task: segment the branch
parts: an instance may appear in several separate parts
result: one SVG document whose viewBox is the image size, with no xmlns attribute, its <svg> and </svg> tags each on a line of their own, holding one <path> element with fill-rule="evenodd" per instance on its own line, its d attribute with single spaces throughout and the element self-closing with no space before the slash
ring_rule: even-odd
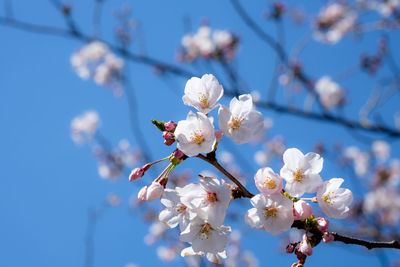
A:
<svg viewBox="0 0 400 267">
<path fill-rule="evenodd" d="M 324 113 L 308 112 L 301 109 L 281 105 L 273 101 L 259 101 L 256 105 L 267 110 L 270 109 L 276 112 L 287 114 L 312 120 L 330 123 L 351 129 L 358 129 L 367 132 L 387 135 L 394 138 L 400 138 L 400 131 L 380 124 L 374 124 L 366 125 L 355 120 L 351 120 L 341 116 Z M 103 40 L 99 40 L 107 45 L 113 50 L 132 62 L 146 65 L 157 68 L 164 73 L 168 73 L 183 78 L 190 78 L 197 75 L 189 71 L 178 66 L 161 61 L 147 56 L 135 54 L 121 47 L 119 47 Z M 60 36 L 66 38 L 75 39 L 87 42 L 96 39 L 80 32 L 75 32 L 70 30 L 48 26 L 38 25 L 19 21 L 14 19 L 6 18 L 0 16 L 0 25 L 11 27 L 30 32 Z M 225 95 L 230 96 L 234 96 L 234 94 L 230 94 L 227 89 Z"/>
<path fill-rule="evenodd" d="M 356 245 L 363 246 L 370 250 L 372 249 L 379 248 L 387 248 L 400 249 L 400 242 L 396 240 L 388 241 L 390 242 L 385 242 L 369 241 L 355 238 L 347 236 L 341 235 L 335 232 L 330 233 L 334 236 L 334 240 L 337 241 L 342 242 L 346 244 L 351 244 Z"/>
</svg>

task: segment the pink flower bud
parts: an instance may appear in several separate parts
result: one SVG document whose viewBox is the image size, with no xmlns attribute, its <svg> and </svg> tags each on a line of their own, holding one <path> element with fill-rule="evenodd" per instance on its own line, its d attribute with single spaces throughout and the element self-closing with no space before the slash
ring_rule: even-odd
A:
<svg viewBox="0 0 400 267">
<path fill-rule="evenodd" d="M 175 129 L 177 125 L 176 123 L 172 121 L 169 121 L 165 123 L 164 126 L 165 130 L 169 132 L 173 132 Z"/>
<path fill-rule="evenodd" d="M 223 132 L 220 130 L 216 131 L 215 132 L 216 141 L 218 142 L 222 139 L 223 135 Z"/>
<path fill-rule="evenodd" d="M 131 181 L 131 182 L 136 180 L 143 176 L 145 172 L 144 168 L 136 168 L 132 170 L 129 176 L 129 181 Z"/>
<path fill-rule="evenodd" d="M 146 196 L 146 200 L 149 201 L 159 198 L 161 198 L 162 195 L 164 191 L 164 186 L 162 185 L 158 182 L 152 182 L 152 183 L 147 189 Z"/>
<path fill-rule="evenodd" d="M 287 253 L 293 253 L 296 247 L 296 243 L 291 243 L 287 245 L 286 250 Z"/>
<path fill-rule="evenodd" d="M 303 200 L 299 200 L 299 201 L 294 202 L 293 213 L 295 220 L 304 220 L 310 216 L 312 215 L 312 209 L 310 205 L 304 201 Z"/>
<path fill-rule="evenodd" d="M 300 252 L 305 255 L 310 256 L 312 255 L 312 247 L 308 240 L 308 237 L 305 235 L 303 235 L 303 239 L 300 243 L 298 247 L 299 252 Z"/>
<path fill-rule="evenodd" d="M 322 237 L 323 242 L 327 243 L 335 241 L 334 240 L 334 236 L 331 234 L 327 232 L 325 232 Z"/>
<path fill-rule="evenodd" d="M 175 141 L 174 139 L 165 139 L 164 142 L 164 144 L 168 146 L 172 145 Z"/>
<path fill-rule="evenodd" d="M 174 134 L 170 132 L 166 131 L 163 132 L 163 137 L 165 140 L 174 139 Z"/>
<path fill-rule="evenodd" d="M 172 153 L 172 156 L 178 159 L 181 159 L 184 155 L 184 154 L 181 150 L 177 149 Z"/>
<path fill-rule="evenodd" d="M 138 197 L 137 195 L 139 201 L 146 201 L 147 187 L 148 186 L 145 186 L 141 188 L 138 193 Z"/>
<path fill-rule="evenodd" d="M 320 218 L 317 218 L 317 226 L 319 230 L 323 233 L 328 231 L 329 223 L 329 221 L 322 217 L 318 217 Z"/>
</svg>

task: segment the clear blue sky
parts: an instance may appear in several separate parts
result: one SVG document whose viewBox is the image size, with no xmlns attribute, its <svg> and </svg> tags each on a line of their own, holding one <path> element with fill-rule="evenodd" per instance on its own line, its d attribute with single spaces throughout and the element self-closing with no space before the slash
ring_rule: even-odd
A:
<svg viewBox="0 0 400 267">
<path fill-rule="evenodd" d="M 124 98 L 115 98 L 110 91 L 80 79 L 73 71 L 69 62 L 70 55 L 82 45 L 79 41 L 23 32 L 0 26 L 1 47 L 0 52 L 0 167 L 0 266 L 15 267 L 24 266 L 57 267 L 83 266 L 85 229 L 88 209 L 99 205 L 110 191 L 123 196 L 123 207 L 108 211 L 98 225 L 96 234 L 95 267 L 123 266 L 130 261 L 141 266 L 163 266 L 155 254 L 155 250 L 144 245 L 143 240 L 148 228 L 137 215 L 127 212 L 127 202 L 131 194 L 136 195 L 137 189 L 123 177 L 117 184 L 98 178 L 96 163 L 89 146 L 78 147 L 71 141 L 69 127 L 71 119 L 85 110 L 96 108 L 102 119 L 101 132 L 115 144 L 124 137 L 135 143 L 129 128 L 127 103 Z M 271 77 L 275 58 L 274 53 L 256 38 L 241 21 L 227 1 L 121 1 L 106 1 L 103 24 L 105 36 L 112 40 L 111 31 L 116 22 L 111 15 L 113 10 L 127 2 L 133 6 L 133 16 L 141 23 L 147 54 L 173 63 L 184 28 L 183 21 L 188 16 L 195 29 L 204 18 L 208 18 L 212 27 L 220 29 L 229 29 L 239 34 L 241 41 L 237 65 L 250 90 L 265 91 Z M 180 101 L 185 82 L 179 78 L 172 84 L 174 91 L 163 80 L 155 78 L 151 69 L 140 65 L 131 65 L 130 77 L 137 94 L 141 127 L 150 141 L 153 155 L 160 158 L 170 151 L 161 145 L 159 134 L 148 121 L 153 118 L 178 120 L 185 117 L 188 110 Z M 322 45 L 312 41 L 301 55 L 308 72 L 317 77 L 326 74 L 335 75 L 357 63 L 361 51 L 374 52 L 379 34 L 374 32 L 358 39 L 347 37 L 336 46 Z M 270 135 L 283 134 L 287 144 L 309 152 L 317 141 L 362 145 L 342 128 L 326 124 L 319 124 L 267 111 L 266 115 L 273 118 L 275 124 Z M 339 265 L 378 266 L 378 259 L 364 249 L 334 245 L 319 245 L 307 266 L 335 266 Z M 282 254 L 276 238 L 252 230 L 245 239 L 245 248 L 252 248 L 264 266 L 289 266 L 295 257 Z M 14 0 L 14 16 L 26 21 L 63 27 L 63 20 L 46 0 L 30 1 Z M 365 75 L 360 73 L 343 83 L 355 108 L 344 110 L 352 117 L 357 117 L 357 108 L 365 99 L 373 81 Z M 74 7 L 74 15 L 85 32 L 92 31 L 90 21 L 93 1 L 69 0 Z M 265 29 L 273 34 L 276 29 L 261 19 L 262 12 L 268 7 L 266 0 L 246 6 L 248 10 Z M 290 49 L 305 35 L 304 28 L 295 28 L 290 23 L 286 25 L 286 49 Z M 328 164 L 323 174 L 328 177 L 345 175 Z M 389 102 L 386 112 L 391 113 L 398 108 L 399 96 Z M 400 35 L 390 34 L 392 47 L 400 47 Z M 305 9 L 315 13 L 317 5 L 302 1 Z M 244 155 L 251 157 L 254 147 L 244 145 Z M 393 143 L 394 156 L 400 157 L 399 142 Z M 389 258 L 395 259 L 400 254 L 388 253 Z M 134 44 L 133 50 L 138 51 L 138 46 Z M 384 117 L 391 123 L 392 117 Z M 200 170 L 192 170 L 195 175 Z M 399 60 L 397 51 L 395 57 Z"/>
</svg>

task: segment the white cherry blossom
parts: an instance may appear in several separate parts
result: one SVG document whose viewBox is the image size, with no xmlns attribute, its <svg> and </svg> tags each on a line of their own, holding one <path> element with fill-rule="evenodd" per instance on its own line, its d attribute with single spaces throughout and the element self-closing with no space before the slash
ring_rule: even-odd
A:
<svg viewBox="0 0 400 267">
<path fill-rule="evenodd" d="M 224 91 L 222 86 L 215 77 L 214 75 L 210 74 L 204 74 L 201 78 L 193 77 L 187 81 L 185 88 L 185 93 L 182 99 L 185 105 L 191 106 L 195 108 L 199 111 L 205 114 L 209 113 L 216 106 L 218 101 L 222 96 Z"/>
<path fill-rule="evenodd" d="M 284 151 L 283 157 L 284 165 L 280 171 L 280 175 L 286 180 L 286 184 L 285 189 L 289 194 L 295 197 L 299 197 L 305 193 L 312 193 L 316 192 L 318 187 L 322 182 L 322 180 L 319 174 L 321 172 L 323 165 L 323 158 L 318 154 L 310 152 L 305 155 L 299 150 L 296 148 L 291 148 Z"/>
<path fill-rule="evenodd" d="M 328 76 L 323 76 L 316 82 L 315 86 L 315 90 L 318 95 L 323 106 L 327 108 L 333 108 L 339 106 L 342 102 L 344 98 L 344 93 L 341 87 L 336 83 Z"/>
<path fill-rule="evenodd" d="M 258 194 L 252 198 L 251 202 L 254 207 L 248 211 L 245 218 L 247 223 L 252 227 L 257 228 L 262 228 L 274 235 L 281 233 L 289 229 L 294 221 L 293 212 L 293 202 L 279 194 L 272 195 L 268 196 Z"/>
<path fill-rule="evenodd" d="M 216 140 L 214 128 L 210 120 L 207 116 L 200 112 L 194 113 L 190 111 L 187 116 L 187 119 L 179 121 L 176 128 L 174 133 L 177 144 L 177 148 L 185 154 L 190 157 L 195 156 L 201 153 L 208 153 L 212 151 L 214 144 Z"/>
<path fill-rule="evenodd" d="M 198 216 L 191 221 L 184 231 L 181 232 L 180 239 L 182 241 L 191 243 L 194 252 L 212 253 L 214 254 L 219 253 L 224 251 L 228 240 L 228 236 L 231 231 L 231 227 L 220 225 L 215 225 L 202 218 Z"/>
<path fill-rule="evenodd" d="M 71 137 L 74 142 L 79 144 L 92 139 L 98 128 L 100 123 L 100 119 L 98 113 L 93 110 L 89 110 L 91 111 L 87 111 L 80 115 L 74 118 L 71 123 Z"/>
<path fill-rule="evenodd" d="M 186 247 L 188 248 L 184 248 L 181 252 L 181 256 L 183 257 L 192 256 L 204 256 L 204 254 L 206 254 L 206 258 L 212 263 L 217 264 L 222 264 L 223 260 L 225 260 L 227 257 L 226 251 L 225 250 L 221 252 L 217 253 L 211 253 L 195 252 L 192 247 Z"/>
<path fill-rule="evenodd" d="M 264 122 L 262 114 L 254 109 L 252 98 L 250 94 L 246 94 L 244 95 L 240 95 L 238 99 L 234 98 L 231 100 L 229 108 L 222 106 L 220 107 L 218 112 L 219 118 L 219 126 L 225 135 L 233 139 L 236 143 L 240 144 L 249 142 L 257 138 L 262 133 L 264 126 Z"/>
<path fill-rule="evenodd" d="M 170 189 L 165 189 L 163 195 L 161 199 L 161 203 L 165 206 L 165 209 L 160 212 L 159 216 L 159 220 L 167 224 L 170 228 L 174 228 L 179 224 L 181 230 L 185 229 L 188 224 L 190 220 L 194 218 L 196 214 L 190 211 L 187 206 L 182 203 L 178 194 L 180 188 L 176 188 L 176 190 Z"/>
<path fill-rule="evenodd" d="M 231 191 L 227 184 L 223 180 L 221 181 L 215 178 L 202 176 L 200 179 L 200 185 L 191 184 L 179 190 L 179 195 L 180 193 L 182 203 L 194 210 L 196 210 L 197 215 L 201 216 L 214 225 L 222 225 L 225 218 L 226 211 L 229 205 L 231 198 Z"/>
<path fill-rule="evenodd" d="M 324 213 L 331 217 L 340 219 L 344 218 L 348 216 L 350 210 L 349 206 L 350 206 L 353 199 L 352 192 L 348 189 L 340 188 L 341 184 L 345 181 L 341 178 L 333 178 L 328 181 L 324 182 L 319 188 L 317 192 L 317 199 L 320 207 Z"/>
<path fill-rule="evenodd" d="M 266 167 L 267 168 L 263 168 L 259 169 L 255 175 L 254 180 L 255 178 L 255 184 L 259 191 L 265 195 L 275 194 L 276 193 L 280 193 L 282 189 L 282 185 L 283 179 L 270 168 Z"/>
</svg>

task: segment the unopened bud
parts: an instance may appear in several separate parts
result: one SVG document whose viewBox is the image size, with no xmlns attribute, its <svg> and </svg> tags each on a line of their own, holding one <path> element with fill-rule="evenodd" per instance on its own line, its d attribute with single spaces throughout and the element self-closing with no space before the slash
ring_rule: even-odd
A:
<svg viewBox="0 0 400 267">
<path fill-rule="evenodd" d="M 310 205 L 304 201 L 303 200 L 299 200 L 299 201 L 294 202 L 293 211 L 294 219 L 297 220 L 304 220 L 308 218 L 308 217 L 312 215 L 312 209 Z"/>
<path fill-rule="evenodd" d="M 145 172 L 144 168 L 136 168 L 132 170 L 129 176 L 129 181 L 134 181 L 138 179 L 143 176 Z"/>
<path fill-rule="evenodd" d="M 328 231 L 329 223 L 329 221 L 322 217 L 318 217 L 320 218 L 317 218 L 317 228 L 323 233 L 327 231 Z"/>
<path fill-rule="evenodd" d="M 169 122 L 164 123 L 164 128 L 166 131 L 173 132 L 175 129 L 177 125 L 178 124 L 172 121 L 167 121 Z"/>
<path fill-rule="evenodd" d="M 300 243 L 298 247 L 298 249 L 301 253 L 305 255 L 310 256 L 312 255 L 312 247 L 308 239 L 307 235 L 303 235 L 303 239 Z"/>
<path fill-rule="evenodd" d="M 161 198 L 162 195 L 164 191 L 164 187 L 161 183 L 157 182 L 152 182 L 152 183 L 147 189 L 146 196 L 146 200 L 149 201 L 159 198 Z"/>
<path fill-rule="evenodd" d="M 148 186 L 145 186 L 141 188 L 138 193 L 138 197 L 137 195 L 139 201 L 146 201 L 147 187 Z"/>
<path fill-rule="evenodd" d="M 334 241 L 334 237 L 331 233 L 327 232 L 325 232 L 322 237 L 323 242 L 327 243 L 332 242 Z"/>
<path fill-rule="evenodd" d="M 294 252 L 296 247 L 296 243 L 291 243 L 287 245 L 286 250 L 287 253 L 292 253 Z"/>
</svg>

